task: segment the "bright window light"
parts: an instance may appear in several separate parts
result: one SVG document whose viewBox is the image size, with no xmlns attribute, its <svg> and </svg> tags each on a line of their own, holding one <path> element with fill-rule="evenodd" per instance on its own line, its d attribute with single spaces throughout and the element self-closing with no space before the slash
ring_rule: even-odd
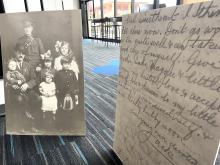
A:
<svg viewBox="0 0 220 165">
<path fill-rule="evenodd" d="M 74 9 L 74 5 L 73 2 L 75 0 L 63 0 L 64 10 L 69 10 Z"/>
<path fill-rule="evenodd" d="M 29 11 L 41 11 L 41 9 L 40 0 L 27 0 L 28 8 Z"/>
<path fill-rule="evenodd" d="M 8 13 L 23 12 L 25 12 L 25 9 L 24 0 L 3 0 L 5 9 L 5 12 Z"/>
<path fill-rule="evenodd" d="M 44 9 L 47 11 L 56 10 L 62 10 L 62 0 L 45 0 L 43 1 L 44 5 Z"/>
<path fill-rule="evenodd" d="M 147 11 L 153 9 L 153 5 L 154 1 L 152 0 L 135 0 L 134 7 L 134 12 L 136 12 L 134 13 Z"/>
<path fill-rule="evenodd" d="M 177 0 L 160 0 L 159 2 L 160 4 L 164 4 L 165 6 L 163 7 L 167 7 L 176 6 Z"/>
</svg>

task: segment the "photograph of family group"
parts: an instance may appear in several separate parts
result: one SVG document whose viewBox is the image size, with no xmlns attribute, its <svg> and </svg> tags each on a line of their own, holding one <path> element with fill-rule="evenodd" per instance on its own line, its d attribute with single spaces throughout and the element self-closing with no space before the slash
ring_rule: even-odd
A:
<svg viewBox="0 0 220 165">
<path fill-rule="evenodd" d="M 36 12 L 27 14 L 23 13 L 14 15 L 10 14 L 6 17 L 0 19 L 4 19 L 4 26 L 0 30 L 1 34 L 2 52 L 4 64 L 4 77 L 6 106 L 6 127 L 7 133 L 12 134 L 60 135 L 85 135 L 84 103 L 83 92 L 84 94 L 83 73 L 83 66 L 81 42 L 81 33 L 80 11 L 67 11 L 65 12 L 56 12 L 40 13 Z"/>
</svg>

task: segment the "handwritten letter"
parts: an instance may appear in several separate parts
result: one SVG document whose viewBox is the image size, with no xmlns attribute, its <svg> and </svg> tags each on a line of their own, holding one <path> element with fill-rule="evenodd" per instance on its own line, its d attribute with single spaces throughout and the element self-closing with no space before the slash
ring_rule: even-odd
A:
<svg viewBox="0 0 220 165">
<path fill-rule="evenodd" d="M 154 10 L 149 12 L 123 16 L 123 24 L 121 46 L 121 61 L 118 91 L 115 136 L 114 149 L 124 164 L 133 165 L 212 165 L 215 157 L 220 135 L 220 2 L 214 1 L 210 2 L 180 6 L 171 8 Z"/>
</svg>

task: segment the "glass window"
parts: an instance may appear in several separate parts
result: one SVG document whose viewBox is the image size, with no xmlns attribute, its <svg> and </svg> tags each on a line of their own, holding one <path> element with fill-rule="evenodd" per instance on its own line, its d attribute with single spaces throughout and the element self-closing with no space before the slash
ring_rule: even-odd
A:
<svg viewBox="0 0 220 165">
<path fill-rule="evenodd" d="M 89 33 L 89 37 L 92 37 L 92 29 L 91 29 L 93 17 L 93 1 L 89 1 L 88 3 L 87 1 L 87 7 L 88 21 Z"/>
<path fill-rule="evenodd" d="M 6 14 L 7 13 L 21 12 L 25 12 L 25 9 L 24 0 L 18 0 L 14 1 L 10 0 L 3 0 L 5 9 Z"/>
<path fill-rule="evenodd" d="M 117 0 L 116 3 L 117 16 L 121 16 L 126 14 L 130 14 L 131 12 L 131 0 Z"/>
<path fill-rule="evenodd" d="M 134 5 L 134 11 L 135 13 L 140 12 L 142 12 L 153 9 L 153 6 L 154 0 L 135 0 Z"/>
<path fill-rule="evenodd" d="M 88 3 L 87 1 L 87 9 L 88 17 L 89 21 L 91 19 L 93 19 L 93 1 L 89 1 Z"/>
<path fill-rule="evenodd" d="M 63 0 L 64 10 L 69 10 L 74 9 L 73 6 L 74 6 L 73 1 L 74 0 Z"/>
<path fill-rule="evenodd" d="M 114 17 L 114 0 L 103 0 L 103 9 L 104 17 Z"/>
<path fill-rule="evenodd" d="M 101 7 L 100 0 L 94 0 L 94 8 L 95 14 L 95 18 L 101 18 Z"/>
<path fill-rule="evenodd" d="M 193 3 L 202 2 L 211 1 L 209 0 L 183 0 L 183 4 L 189 4 Z"/>
<path fill-rule="evenodd" d="M 159 3 L 160 7 L 167 7 L 176 6 L 177 0 L 159 0 Z"/>
<path fill-rule="evenodd" d="M 28 8 L 29 11 L 41 11 L 41 9 L 40 0 L 39 1 L 33 0 L 27 0 Z"/>
<path fill-rule="evenodd" d="M 45 0 L 43 1 L 44 5 L 44 9 L 47 11 L 54 10 L 62 10 L 62 1 L 60 0 Z"/>
</svg>

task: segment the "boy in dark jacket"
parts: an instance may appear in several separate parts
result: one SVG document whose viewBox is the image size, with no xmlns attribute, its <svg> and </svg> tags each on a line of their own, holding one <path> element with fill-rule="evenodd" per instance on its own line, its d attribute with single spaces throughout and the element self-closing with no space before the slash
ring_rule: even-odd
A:
<svg viewBox="0 0 220 165">
<path fill-rule="evenodd" d="M 55 82 L 57 90 L 57 94 L 58 102 L 59 107 L 64 110 L 73 110 L 76 105 L 78 101 L 78 84 L 77 79 L 74 72 L 71 69 L 70 71 L 70 67 L 71 61 L 70 60 L 66 58 L 62 58 L 61 60 L 62 70 L 58 71 L 55 75 Z"/>
</svg>

